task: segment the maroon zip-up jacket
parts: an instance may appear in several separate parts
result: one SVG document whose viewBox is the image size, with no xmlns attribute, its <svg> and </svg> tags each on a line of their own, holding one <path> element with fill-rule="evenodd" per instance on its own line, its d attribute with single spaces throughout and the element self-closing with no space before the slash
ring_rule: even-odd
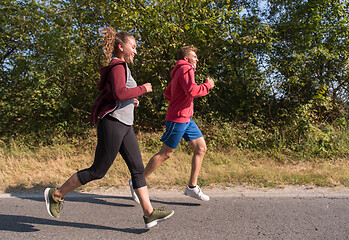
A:
<svg viewBox="0 0 349 240">
<path fill-rule="evenodd" d="M 126 88 L 127 68 L 126 62 L 118 59 L 113 59 L 108 66 L 102 67 L 100 70 L 100 82 L 96 85 L 100 93 L 93 106 L 90 117 L 90 121 L 95 124 L 98 120 L 98 118 L 103 118 L 107 114 L 115 110 L 117 106 L 117 102 L 124 100 L 131 99 L 139 96 L 146 93 L 146 89 L 143 85 L 132 88 Z"/>
</svg>

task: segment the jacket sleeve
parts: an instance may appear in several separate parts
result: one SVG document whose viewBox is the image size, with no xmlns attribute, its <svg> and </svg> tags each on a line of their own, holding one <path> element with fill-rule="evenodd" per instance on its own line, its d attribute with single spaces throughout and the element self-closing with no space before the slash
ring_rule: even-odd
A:
<svg viewBox="0 0 349 240">
<path fill-rule="evenodd" d="M 171 81 L 170 83 L 166 88 L 164 94 L 164 96 L 169 103 L 171 99 Z"/>
<path fill-rule="evenodd" d="M 121 64 L 118 65 L 112 68 L 110 75 L 111 84 L 112 92 L 114 99 L 120 101 L 134 98 L 146 93 L 146 88 L 143 86 L 138 86 L 134 88 L 126 88 L 126 71 L 125 67 Z"/>
<path fill-rule="evenodd" d="M 204 84 L 197 85 L 195 81 L 194 69 L 188 66 L 184 66 L 186 67 L 183 67 L 183 73 L 182 84 L 181 84 L 184 91 L 187 96 L 195 98 L 204 96 L 208 94 L 209 90 L 212 86 L 208 82 L 202 83 Z"/>
</svg>

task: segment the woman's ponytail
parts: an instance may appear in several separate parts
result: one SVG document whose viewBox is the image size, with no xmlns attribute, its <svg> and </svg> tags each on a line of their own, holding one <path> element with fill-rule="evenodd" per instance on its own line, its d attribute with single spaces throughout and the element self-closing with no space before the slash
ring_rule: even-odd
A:
<svg viewBox="0 0 349 240">
<path fill-rule="evenodd" d="M 133 38 L 134 37 L 130 34 L 126 32 L 121 32 L 117 33 L 112 27 L 106 27 L 100 32 L 103 36 L 102 37 L 102 45 L 104 54 L 106 58 L 106 59 L 108 63 L 113 56 L 117 57 L 118 52 L 119 50 L 118 46 L 121 42 L 123 44 L 128 42 L 129 38 Z"/>
</svg>

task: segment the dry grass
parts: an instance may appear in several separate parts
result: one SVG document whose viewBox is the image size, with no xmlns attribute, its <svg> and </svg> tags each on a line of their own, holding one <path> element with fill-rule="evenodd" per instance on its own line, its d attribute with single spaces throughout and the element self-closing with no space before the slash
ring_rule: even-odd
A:
<svg viewBox="0 0 349 240">
<path fill-rule="evenodd" d="M 288 185 L 306 185 L 335 187 L 336 186 L 349 186 L 349 164 L 348 159 L 338 159 L 326 160 L 318 159 L 307 162 L 281 162 L 261 153 L 232 149 L 228 152 L 216 152 L 210 149 L 205 157 L 199 179 L 199 185 L 208 187 L 213 186 L 227 187 L 241 185 L 248 187 L 284 187 Z M 10 147 L 0 146 L 0 191 L 8 192 L 21 189 L 42 188 L 49 186 L 59 186 L 78 170 L 89 167 L 93 160 L 95 141 L 82 144 L 79 148 L 66 144 L 59 144 L 52 146 L 38 147 L 34 150 L 14 144 Z M 148 185 L 153 188 L 159 188 L 163 189 L 183 187 L 187 182 L 189 177 L 191 164 L 191 154 L 184 143 L 176 152 L 173 157 L 158 168 L 148 179 Z M 91 182 L 80 189 L 85 191 L 103 187 L 127 187 L 130 175 L 126 165 L 119 155 L 114 164 L 103 179 Z M 141 149 L 145 165 L 161 146 L 160 142 L 154 141 L 154 147 L 149 147 L 149 144 L 141 144 L 147 139 L 139 135 Z M 158 135 L 153 138 L 158 140 Z"/>
</svg>

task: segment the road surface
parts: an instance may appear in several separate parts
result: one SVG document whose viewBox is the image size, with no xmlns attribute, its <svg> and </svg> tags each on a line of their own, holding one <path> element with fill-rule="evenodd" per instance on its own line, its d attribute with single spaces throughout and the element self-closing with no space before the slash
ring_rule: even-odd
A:
<svg viewBox="0 0 349 240">
<path fill-rule="evenodd" d="M 150 189 L 150 195 L 154 207 L 164 207 L 175 210 L 175 214 L 169 219 L 150 229 L 145 229 L 140 206 L 133 201 L 127 189 L 102 190 L 86 193 L 70 193 L 65 198 L 64 208 L 61 217 L 57 219 L 51 217 L 46 213 L 42 192 L 0 194 L 0 239 L 99 239 L 212 239 L 345 239 L 349 239 L 349 189 L 322 189 L 292 188 L 283 189 L 259 189 L 253 190 L 241 188 L 221 189 L 202 189 L 211 196 L 210 202 L 204 202 L 184 196 L 183 191 L 175 190 L 160 191 Z"/>
</svg>

